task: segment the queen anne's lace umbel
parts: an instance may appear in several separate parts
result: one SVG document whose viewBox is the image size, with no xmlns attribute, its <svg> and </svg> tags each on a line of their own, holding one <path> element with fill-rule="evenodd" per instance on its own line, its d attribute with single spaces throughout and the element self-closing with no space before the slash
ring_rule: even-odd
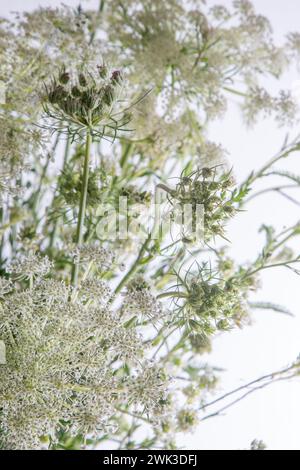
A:
<svg viewBox="0 0 300 470">
<path fill-rule="evenodd" d="M 55 442 L 55 433 L 63 419 L 70 433 L 96 435 L 108 429 L 118 406 L 129 402 L 141 410 L 147 405 L 148 412 L 164 395 L 167 384 L 162 375 L 153 372 L 152 366 L 142 365 L 143 348 L 141 339 L 134 329 L 124 327 L 103 302 L 103 297 L 99 296 L 101 302 L 89 304 L 84 301 L 89 283 L 84 284 L 83 295 L 78 296 L 76 301 L 70 302 L 69 298 L 71 291 L 64 283 L 50 279 L 39 282 L 31 289 L 6 295 L 0 307 L 0 337 L 6 347 L 6 364 L 0 365 L 0 389 L 1 441 L 5 448 L 20 449 L 41 449 L 41 436 L 50 436 Z M 125 380 L 123 374 L 115 374 L 115 369 L 112 365 L 116 359 L 118 364 L 131 363 L 134 374 Z M 107 292 L 101 282 L 97 284 L 96 291 L 94 281 L 90 281 L 93 293 Z M 1 281 L 1 285 L 8 285 L 7 281 Z"/>
</svg>

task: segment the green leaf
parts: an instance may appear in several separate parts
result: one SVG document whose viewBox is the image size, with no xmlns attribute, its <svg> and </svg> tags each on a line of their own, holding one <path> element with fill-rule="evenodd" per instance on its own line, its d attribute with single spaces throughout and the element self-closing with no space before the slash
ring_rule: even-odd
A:
<svg viewBox="0 0 300 470">
<path fill-rule="evenodd" d="M 137 316 L 136 315 L 134 316 L 126 322 L 125 322 L 123 326 L 125 327 L 123 328 L 130 328 L 130 327 L 135 325 L 137 320 Z"/>
</svg>

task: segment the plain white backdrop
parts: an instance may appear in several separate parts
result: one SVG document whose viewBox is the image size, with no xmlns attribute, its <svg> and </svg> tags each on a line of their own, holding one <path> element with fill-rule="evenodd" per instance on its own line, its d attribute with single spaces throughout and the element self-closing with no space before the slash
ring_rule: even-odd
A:
<svg viewBox="0 0 300 470">
<path fill-rule="evenodd" d="M 262 277 L 263 288 L 255 297 L 259 300 L 266 300 L 284 305 L 294 312 L 295 317 L 291 318 L 270 312 L 258 311 L 254 313 L 252 326 L 217 338 L 214 343 L 214 350 L 209 358 L 209 362 L 225 370 L 219 392 L 227 391 L 263 374 L 277 370 L 295 360 L 300 352 L 300 310 L 299 306 L 300 286 L 300 278 L 283 269 L 268 271 Z M 201 423 L 193 435 L 182 435 L 178 441 L 179 445 L 191 449 L 247 449 L 254 438 L 263 439 L 270 449 L 285 450 L 300 449 L 300 434 L 299 430 L 300 414 L 300 382 L 298 378 L 292 382 L 274 385 L 253 395 L 230 410 L 223 416 Z M 263 121 L 250 131 L 243 125 L 237 101 L 233 100 L 224 122 L 215 122 L 210 131 L 210 138 L 226 147 L 237 179 L 241 180 L 249 174 L 251 170 L 258 168 L 268 159 L 279 150 L 287 130 L 277 128 L 273 121 Z M 280 228 L 300 220 L 300 209 L 295 205 L 289 205 L 277 196 L 272 194 L 249 205 L 249 211 L 239 215 L 229 228 L 228 236 L 232 243 L 232 252 L 239 261 L 250 259 L 258 252 L 262 239 L 257 235 L 257 231 L 262 222 L 273 224 Z M 267 16 L 273 25 L 275 38 L 280 43 L 288 32 L 299 30 L 300 1 L 292 0 L 253 0 L 258 12 Z M 0 0 L 0 16 L 6 16 L 11 11 L 29 10 L 38 6 L 58 6 L 61 2 L 57 0 Z M 282 88 L 292 88 L 300 76 L 294 68 L 286 74 L 280 84 Z M 300 154 L 293 157 L 293 164 L 289 167 L 296 173 L 300 173 Z M 231 5 L 231 0 L 207 0 L 208 5 L 217 3 L 227 6 Z M 98 0 L 82 1 L 83 5 L 97 8 Z M 64 4 L 78 6 L 78 0 L 64 0 Z M 300 129 L 288 130 L 294 136 Z M 277 87 L 270 79 L 269 88 Z M 300 253 L 300 243 L 294 246 Z"/>
</svg>

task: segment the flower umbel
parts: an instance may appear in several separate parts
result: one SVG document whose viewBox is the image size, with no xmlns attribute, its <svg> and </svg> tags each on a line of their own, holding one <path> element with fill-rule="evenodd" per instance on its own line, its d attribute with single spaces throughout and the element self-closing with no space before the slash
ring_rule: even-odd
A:
<svg viewBox="0 0 300 470">
<path fill-rule="evenodd" d="M 53 264 L 46 255 L 44 257 L 37 253 L 31 253 L 27 255 L 22 255 L 17 259 L 12 260 L 8 265 L 6 269 L 7 273 L 9 273 L 17 280 L 29 280 L 35 278 L 42 277 L 49 273 L 49 272 L 53 266 Z"/>
<path fill-rule="evenodd" d="M 120 101 L 123 79 L 120 70 L 114 70 L 108 77 L 108 71 L 105 65 L 98 66 L 97 70 L 92 69 L 76 70 L 74 76 L 63 68 L 58 77 L 53 78 L 51 84 L 46 86 L 46 101 L 44 105 L 45 114 L 51 119 L 50 127 L 52 131 L 63 131 L 75 138 L 82 132 L 88 129 L 93 138 L 99 138 L 114 139 L 119 131 L 127 131 L 126 127 L 131 119 L 129 108 L 121 110 L 115 108 Z"/>
</svg>

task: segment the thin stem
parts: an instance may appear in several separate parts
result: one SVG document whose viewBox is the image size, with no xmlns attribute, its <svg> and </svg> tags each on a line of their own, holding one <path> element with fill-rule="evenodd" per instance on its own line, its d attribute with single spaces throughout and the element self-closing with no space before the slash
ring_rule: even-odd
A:
<svg viewBox="0 0 300 470">
<path fill-rule="evenodd" d="M 38 214 L 36 213 L 38 204 L 40 199 L 44 181 L 47 175 L 48 170 L 51 160 L 51 159 L 54 154 L 56 150 L 60 140 L 61 134 L 59 131 L 53 144 L 52 148 L 47 157 L 47 159 L 41 173 L 39 184 L 35 192 L 31 197 L 31 199 L 27 202 L 32 205 L 31 206 L 37 218 Z"/>
<path fill-rule="evenodd" d="M 130 156 L 131 152 L 132 152 L 133 144 L 134 143 L 130 142 L 126 144 L 121 160 L 120 159 L 120 164 L 121 168 L 123 168 L 127 161 L 129 156 Z"/>
<path fill-rule="evenodd" d="M 293 185 L 285 185 L 268 188 L 264 189 L 252 194 L 252 195 L 245 199 L 244 202 L 245 204 L 249 202 L 259 196 L 270 192 L 279 192 L 284 189 L 299 189 L 299 185 L 295 185 L 297 184 Z"/>
<path fill-rule="evenodd" d="M 284 369 L 268 374 L 251 381 L 228 392 L 210 402 L 203 405 L 198 409 L 201 410 L 205 410 L 210 407 L 241 391 L 265 381 L 273 380 L 279 376 L 283 376 L 294 369 L 298 367 L 298 364 L 291 364 L 293 365 L 287 367 Z"/>
<path fill-rule="evenodd" d="M 5 218 L 4 207 L 0 207 L 0 234 L 1 238 L 0 243 L 0 267 L 2 266 L 3 256 L 4 247 L 5 243 Z"/>
<path fill-rule="evenodd" d="M 244 277 L 247 277 L 252 276 L 258 272 L 262 271 L 263 270 L 279 267 L 289 267 L 289 265 L 297 263 L 300 263 L 300 259 L 295 259 L 293 260 L 279 263 L 275 263 L 268 265 L 262 266 L 246 274 Z"/>
<path fill-rule="evenodd" d="M 281 151 L 267 162 L 262 168 L 248 178 L 249 183 L 251 183 L 261 177 L 266 176 L 264 173 L 276 163 L 282 159 L 288 156 L 289 154 L 299 150 L 299 146 L 298 137 L 291 144 L 287 145 L 281 149 Z"/>
<path fill-rule="evenodd" d="M 81 279 L 81 283 L 83 283 L 88 277 L 92 268 L 94 262 L 92 260 L 88 265 L 85 272 L 84 273 Z M 70 297 L 71 302 L 75 302 L 77 299 L 78 295 L 78 291 L 76 289 Z M 90 301 L 85 304 L 88 305 Z"/>
<path fill-rule="evenodd" d="M 90 130 L 88 130 L 86 135 L 86 139 L 85 154 L 83 171 L 82 180 L 82 184 L 80 204 L 78 219 L 76 235 L 76 242 L 77 246 L 81 245 L 83 241 L 83 235 L 85 218 L 87 197 L 89 174 L 90 153 L 91 147 L 92 139 Z M 71 284 L 75 287 L 77 287 L 78 282 L 79 264 L 73 264 L 71 280 Z"/>
<path fill-rule="evenodd" d="M 146 418 L 142 416 L 131 412 L 127 410 L 125 410 L 120 407 L 116 406 L 116 410 L 122 413 L 132 417 L 143 421 L 147 423 L 149 423 L 149 420 Z"/>
<path fill-rule="evenodd" d="M 278 382 L 292 379 L 295 375 L 291 375 L 287 377 L 280 377 L 276 379 L 271 380 L 258 386 L 257 386 L 250 390 L 246 392 L 241 396 L 235 399 L 231 402 L 217 411 L 207 415 L 202 418 L 201 421 L 205 421 L 208 419 L 218 416 L 225 411 L 231 408 L 255 392 L 263 389 Z"/>
<path fill-rule="evenodd" d="M 223 87 L 224 90 L 228 92 L 244 98 L 249 96 L 248 94 L 234 89 L 229 87 Z"/>
<path fill-rule="evenodd" d="M 105 4 L 105 0 L 100 0 L 98 9 L 98 13 L 102 13 L 104 9 Z M 93 42 L 95 38 L 96 32 L 96 28 L 94 28 L 92 32 L 91 32 L 89 44 L 91 45 Z"/>
<path fill-rule="evenodd" d="M 63 173 L 65 169 L 67 164 L 70 151 L 71 141 L 70 135 L 69 137 L 68 135 L 65 146 L 63 162 L 62 169 L 62 173 Z M 49 250 L 52 250 L 55 240 L 57 232 L 59 219 L 57 216 L 50 237 L 49 246 Z M 59 185 L 59 179 L 54 190 L 54 191 L 52 204 L 54 200 L 55 202 L 55 198 Z"/>
<path fill-rule="evenodd" d="M 162 293 L 157 296 L 157 299 L 168 298 L 187 298 L 187 294 L 183 292 L 177 291 L 168 291 L 163 293 Z"/>
<path fill-rule="evenodd" d="M 131 278 L 135 273 L 139 266 L 141 259 L 142 259 L 151 239 L 151 233 L 150 233 L 141 248 L 137 258 L 135 262 L 116 288 L 115 290 L 115 294 L 119 293 L 120 291 L 123 287 Z"/>
<path fill-rule="evenodd" d="M 159 346 L 156 350 L 152 357 L 152 360 L 154 360 L 158 353 L 167 342 L 167 341 L 170 337 L 174 333 L 178 330 L 178 326 L 176 324 L 176 327 L 169 332 L 164 338 L 163 340 Z M 169 350 L 168 354 L 168 356 L 170 352 Z M 173 347 L 172 350 L 173 352 Z M 182 341 L 182 338 L 181 339 Z"/>
</svg>

